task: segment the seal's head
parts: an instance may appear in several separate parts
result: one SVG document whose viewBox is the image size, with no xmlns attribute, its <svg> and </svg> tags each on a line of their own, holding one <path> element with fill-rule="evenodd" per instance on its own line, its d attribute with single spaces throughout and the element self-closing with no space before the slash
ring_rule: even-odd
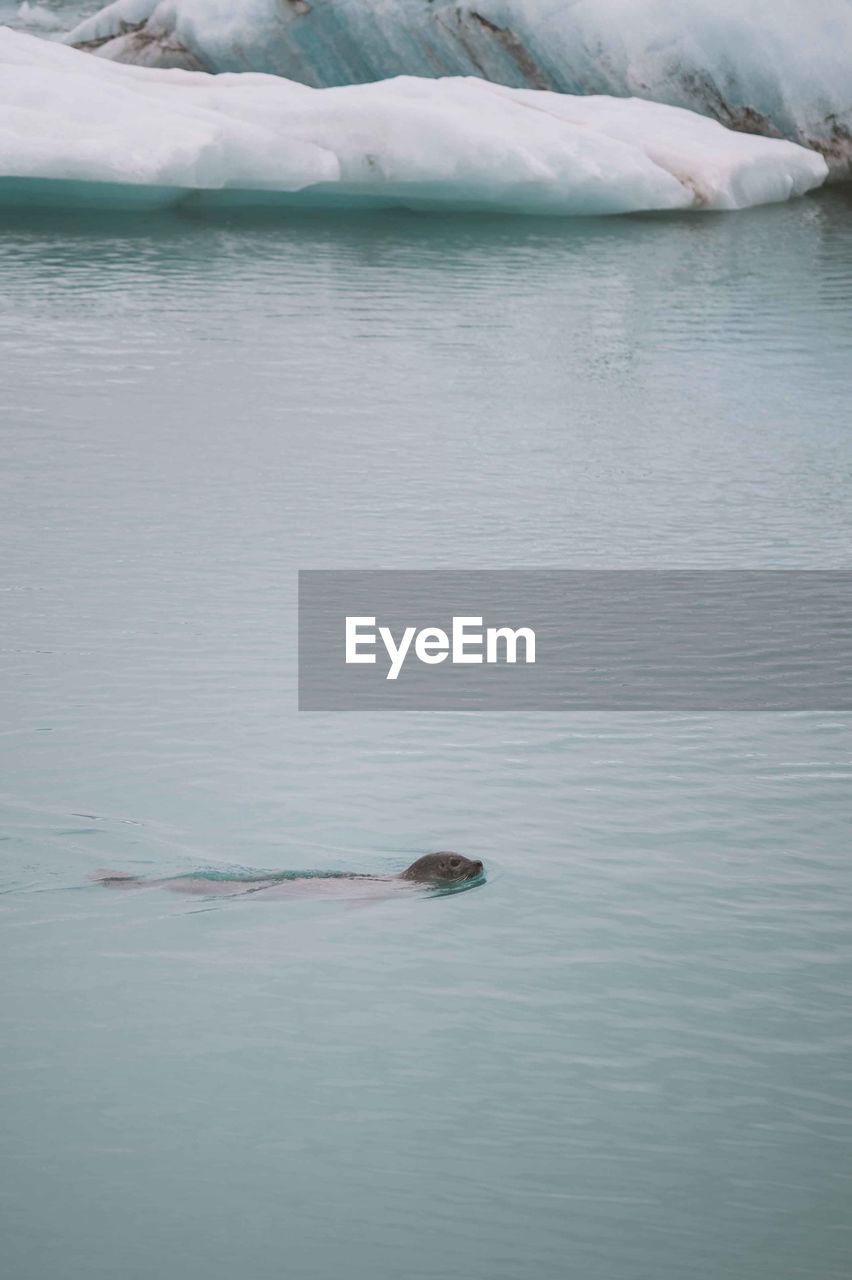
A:
<svg viewBox="0 0 852 1280">
<path fill-rule="evenodd" d="M 475 879 L 483 873 L 483 863 L 478 860 L 472 860 L 453 852 L 446 851 L 426 855 L 418 859 L 402 873 L 402 879 L 428 883 L 449 883 Z"/>
</svg>

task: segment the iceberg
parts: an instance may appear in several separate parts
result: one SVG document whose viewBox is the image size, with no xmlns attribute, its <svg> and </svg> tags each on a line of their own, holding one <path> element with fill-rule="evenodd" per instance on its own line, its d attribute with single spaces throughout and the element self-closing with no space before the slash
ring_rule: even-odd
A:
<svg viewBox="0 0 852 1280">
<path fill-rule="evenodd" d="M 514 87 L 645 98 L 695 110 L 739 130 L 789 139 L 823 152 L 836 179 L 852 177 L 852 96 L 849 70 L 852 59 L 852 4 L 847 0 L 651 0 L 118 0 L 73 29 L 66 40 L 108 58 L 144 65 L 224 72 L 261 71 L 320 87 L 366 82 L 403 74 L 429 77 L 472 75 Z"/>
<path fill-rule="evenodd" d="M 821 156 L 787 141 L 740 134 L 684 109 L 644 101 L 596 96 L 574 97 L 543 90 L 514 89 L 476 78 L 397 78 L 381 82 L 321 89 L 262 73 L 222 74 L 138 67 L 96 58 L 68 47 L 3 28 L 0 39 L 0 203 L 149 205 L 274 203 L 307 208 L 393 207 L 580 215 L 690 209 L 734 209 L 785 200 L 822 184 L 828 170 Z"/>
</svg>

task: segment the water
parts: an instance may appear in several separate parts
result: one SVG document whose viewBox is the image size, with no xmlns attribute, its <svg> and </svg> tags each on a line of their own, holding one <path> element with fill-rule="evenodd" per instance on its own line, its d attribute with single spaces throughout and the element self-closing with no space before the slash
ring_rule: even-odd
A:
<svg viewBox="0 0 852 1280">
<path fill-rule="evenodd" d="M 338 1280 L 684 1280 L 846 1280 L 849 1254 L 852 726 L 828 715 L 300 716 L 295 710 L 295 574 L 298 567 L 849 567 L 852 502 L 848 424 L 852 230 L 849 197 L 837 192 L 750 214 L 560 222 L 405 217 L 221 222 L 159 217 L 77 222 L 20 216 L 0 237 L 2 373 L 2 862 L 3 1042 L 0 1215 L 9 1280 L 232 1280 Z M 487 860 L 488 883 L 446 898 L 207 900 L 160 891 L 114 894 L 86 882 L 102 866 L 156 877 L 205 868 L 396 870 L 421 852 L 447 846 Z"/>
<path fill-rule="evenodd" d="M 0 24 L 41 37 L 58 39 L 84 19 L 104 7 L 98 0 L 0 0 Z"/>
</svg>

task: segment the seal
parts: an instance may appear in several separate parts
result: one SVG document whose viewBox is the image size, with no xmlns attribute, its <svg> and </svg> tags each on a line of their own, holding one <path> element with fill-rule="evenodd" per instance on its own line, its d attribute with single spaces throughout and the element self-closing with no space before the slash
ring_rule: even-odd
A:
<svg viewBox="0 0 852 1280">
<path fill-rule="evenodd" d="M 483 863 L 479 860 L 472 860 L 451 851 L 444 851 L 426 855 L 418 859 L 407 868 L 399 877 L 404 880 L 431 883 L 444 883 L 478 878 L 484 871 Z"/>
<path fill-rule="evenodd" d="M 476 880 L 484 874 L 483 862 L 451 851 L 442 851 L 422 856 L 398 875 L 376 875 L 342 872 L 299 872 L 240 874 L 201 873 L 170 878 L 148 879 L 120 872 L 102 871 L 93 878 L 104 887 L 114 889 L 137 889 L 159 887 L 185 893 L 209 896 L 238 895 L 277 889 L 282 892 L 289 886 L 318 887 L 330 882 L 337 885 L 341 882 L 362 882 L 365 888 L 370 884 L 392 884 L 400 881 L 418 884 L 441 886 Z"/>
</svg>

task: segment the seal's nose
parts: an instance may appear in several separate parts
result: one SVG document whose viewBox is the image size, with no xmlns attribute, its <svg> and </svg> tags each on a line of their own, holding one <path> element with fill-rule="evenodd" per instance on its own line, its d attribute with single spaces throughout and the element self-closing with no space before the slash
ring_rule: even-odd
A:
<svg viewBox="0 0 852 1280">
<path fill-rule="evenodd" d="M 479 860 L 475 860 L 472 865 L 473 867 L 473 874 L 478 875 L 483 871 L 483 863 Z"/>
</svg>

